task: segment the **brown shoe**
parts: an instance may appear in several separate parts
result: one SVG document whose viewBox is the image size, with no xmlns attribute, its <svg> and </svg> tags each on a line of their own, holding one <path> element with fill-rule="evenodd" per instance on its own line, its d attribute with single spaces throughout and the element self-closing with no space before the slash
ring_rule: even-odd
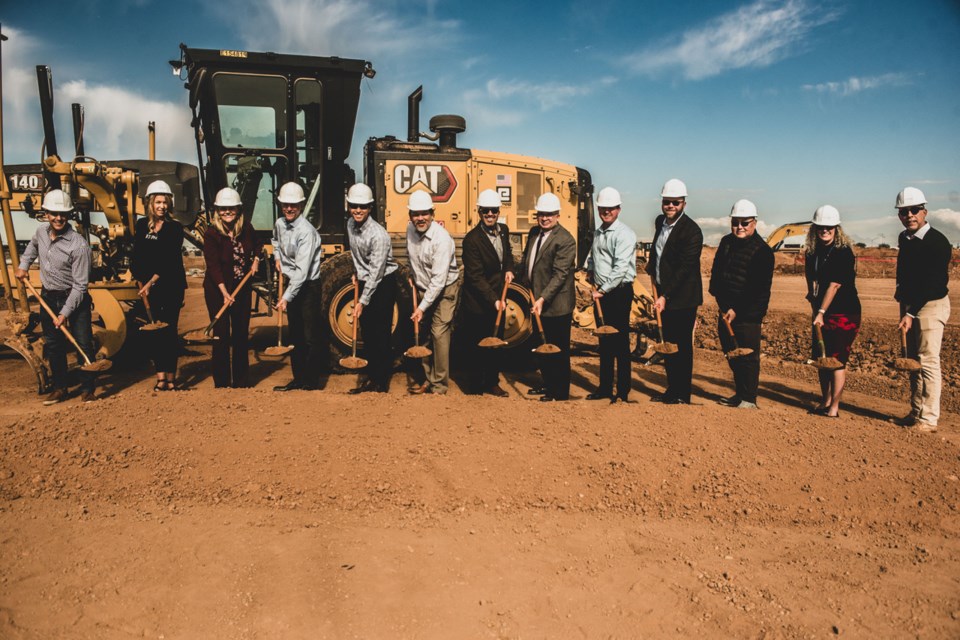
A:
<svg viewBox="0 0 960 640">
<path fill-rule="evenodd" d="M 43 401 L 43 406 L 50 406 L 62 402 L 68 398 L 68 393 L 66 389 L 62 388 L 58 388 L 49 394 Z"/>
<path fill-rule="evenodd" d="M 490 395 L 497 397 L 508 397 L 510 394 L 499 385 L 495 385 L 489 388 L 484 392 Z"/>
<path fill-rule="evenodd" d="M 408 388 L 408 393 L 414 395 L 421 395 L 429 392 L 430 388 L 428 383 L 424 383 L 421 385 L 413 385 Z"/>
<path fill-rule="evenodd" d="M 80 397 L 81 402 L 88 403 L 96 401 L 97 397 L 93 391 L 84 391 Z"/>
</svg>

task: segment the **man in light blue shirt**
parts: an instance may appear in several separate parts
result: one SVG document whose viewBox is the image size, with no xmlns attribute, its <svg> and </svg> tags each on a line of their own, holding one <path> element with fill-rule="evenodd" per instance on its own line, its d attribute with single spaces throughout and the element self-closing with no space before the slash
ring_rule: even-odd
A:
<svg viewBox="0 0 960 640">
<path fill-rule="evenodd" d="M 459 292 L 459 273 L 455 253 L 455 243 L 449 233 L 440 225 L 434 222 L 434 210 L 431 196 L 428 192 L 420 190 L 411 194 L 408 204 L 410 222 L 407 229 L 407 247 L 410 266 L 414 275 L 414 283 L 420 295 L 420 300 L 410 319 L 416 323 L 429 323 L 433 355 L 423 360 L 424 383 L 416 374 L 409 391 L 414 394 L 431 393 L 445 395 L 449 384 L 449 356 L 452 322 Z"/>
<path fill-rule="evenodd" d="M 318 388 L 326 350 L 322 327 L 321 306 L 320 266 L 322 255 L 320 234 L 302 215 L 305 199 L 302 187 L 294 182 L 288 182 L 281 187 L 277 198 L 283 214 L 275 223 L 272 242 L 276 267 L 279 273 L 288 277 L 288 284 L 282 297 L 276 305 L 277 311 L 288 313 L 290 341 L 294 348 L 291 354 L 292 381 L 287 384 L 274 387 L 274 391 L 309 390 Z"/>
<path fill-rule="evenodd" d="M 629 347 L 629 320 L 633 297 L 633 283 L 636 277 L 636 235 L 627 225 L 618 219 L 621 211 L 621 196 L 615 188 L 607 187 L 600 191 L 597 198 L 597 208 L 602 224 L 595 230 L 587 267 L 591 282 L 596 286 L 592 296 L 602 309 L 605 323 L 616 328 L 618 333 L 600 337 L 600 378 L 597 390 L 587 395 L 588 400 L 609 399 L 613 404 L 618 401 L 629 402 L 629 393 L 632 381 L 632 368 Z M 616 394 L 613 387 L 614 363 L 616 361 L 617 377 Z"/>
</svg>

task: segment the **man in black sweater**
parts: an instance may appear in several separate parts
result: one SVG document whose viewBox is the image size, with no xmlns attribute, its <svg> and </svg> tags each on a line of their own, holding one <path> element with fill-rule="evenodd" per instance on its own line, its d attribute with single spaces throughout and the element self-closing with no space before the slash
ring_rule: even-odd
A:
<svg viewBox="0 0 960 640">
<path fill-rule="evenodd" d="M 920 359 L 921 371 L 911 373 L 911 411 L 905 417 L 895 420 L 897 424 L 930 432 L 936 431 L 940 412 L 941 380 L 940 352 L 944 328 L 949 319 L 950 307 L 947 284 L 952 251 L 949 240 L 927 222 L 926 198 L 919 189 L 907 187 L 898 194 L 896 203 L 899 219 L 906 230 L 899 235 L 895 299 L 900 303 L 900 330 L 907 332 L 908 356 Z"/>
<path fill-rule="evenodd" d="M 731 324 L 738 347 L 753 349 L 752 354 L 728 359 L 735 383 L 735 395 L 719 400 L 722 405 L 747 409 L 756 409 L 760 367 L 761 325 L 769 304 L 774 264 L 773 251 L 757 233 L 757 207 L 748 200 L 738 200 L 733 206 L 731 213 L 731 233 L 722 238 L 715 255 L 710 278 L 709 292 L 716 298 L 720 314 L 718 321 L 718 333 L 724 353 L 729 352 L 734 348 L 734 340 L 729 334 L 725 323 Z"/>
<path fill-rule="evenodd" d="M 665 356 L 667 387 L 663 394 L 653 396 L 650 400 L 667 404 L 690 404 L 693 363 L 693 338 L 697 309 L 703 302 L 700 263 L 703 241 L 701 229 L 685 212 L 687 189 L 685 184 L 676 178 L 666 181 L 661 193 L 661 215 L 657 217 L 655 224 L 656 230 L 651 254 L 646 269 L 657 292 L 655 308 L 661 313 L 664 339 L 678 346 L 677 353 Z"/>
</svg>

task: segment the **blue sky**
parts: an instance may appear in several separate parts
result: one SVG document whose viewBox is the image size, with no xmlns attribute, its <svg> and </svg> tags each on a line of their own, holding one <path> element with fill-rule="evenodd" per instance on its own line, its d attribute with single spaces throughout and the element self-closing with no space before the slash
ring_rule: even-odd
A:
<svg viewBox="0 0 960 640">
<path fill-rule="evenodd" d="M 807 219 L 825 202 L 839 207 L 845 228 L 859 241 L 893 243 L 899 228 L 892 202 L 903 185 L 918 186 L 928 197 L 931 222 L 960 244 L 960 4 L 954 0 L 816 2 L 812 0 L 702 3 L 601 0 L 542 3 L 444 1 L 296 0 L 235 0 L 229 3 L 141 0 L 120 3 L 91 0 L 44 12 L 27 2 L 4 3 L 0 20 L 10 40 L 3 45 L 5 160 L 10 163 L 38 161 L 41 136 L 34 64 L 53 67 L 59 140 L 70 139 L 69 103 L 86 106 L 86 153 L 102 159 L 146 156 L 146 120 L 159 123 L 158 158 L 195 162 L 185 91 L 165 62 L 177 56 L 180 41 L 194 47 L 259 50 L 361 58 L 372 61 L 379 74 L 364 84 L 351 163 L 361 174 L 362 142 L 371 135 L 406 135 L 405 96 L 423 83 L 422 121 L 439 112 L 464 114 L 469 129 L 459 139 L 462 146 L 532 155 L 575 164 L 591 171 L 596 186 L 616 186 L 624 196 L 623 219 L 643 237 L 651 237 L 662 182 L 676 176 L 689 186 L 688 210 L 713 243 L 728 228 L 726 215 L 734 201 L 744 196 L 759 205 L 763 234 L 783 223 Z"/>
</svg>

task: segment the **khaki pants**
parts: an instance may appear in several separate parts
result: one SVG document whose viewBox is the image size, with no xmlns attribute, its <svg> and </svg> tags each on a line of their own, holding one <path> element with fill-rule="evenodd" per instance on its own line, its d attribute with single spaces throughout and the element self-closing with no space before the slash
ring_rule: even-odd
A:
<svg viewBox="0 0 960 640">
<path fill-rule="evenodd" d="M 950 303 L 948 295 L 940 299 L 927 302 L 916 316 L 908 336 L 908 356 L 920 359 L 921 372 L 911 373 L 911 415 L 923 423 L 936 426 L 940 415 L 941 375 L 940 352 L 944 328 L 950 316 Z"/>
<path fill-rule="evenodd" d="M 427 312 L 430 316 L 430 329 L 432 356 L 423 360 L 423 370 L 431 393 L 443 394 L 447 393 L 449 382 L 449 358 L 453 319 L 457 304 L 460 286 L 460 281 L 458 280 L 445 287 L 438 298 Z"/>
</svg>

